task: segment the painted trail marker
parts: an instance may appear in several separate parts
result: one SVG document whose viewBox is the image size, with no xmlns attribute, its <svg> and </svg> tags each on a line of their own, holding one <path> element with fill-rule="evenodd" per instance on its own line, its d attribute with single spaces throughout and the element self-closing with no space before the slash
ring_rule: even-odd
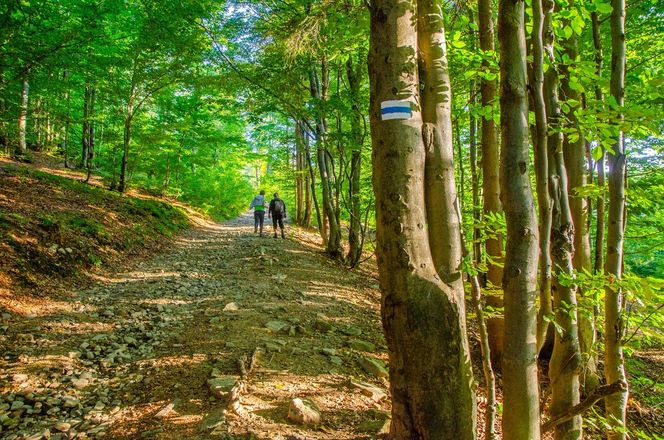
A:
<svg viewBox="0 0 664 440">
<path fill-rule="evenodd" d="M 412 117 L 411 101 L 393 100 L 389 100 L 381 102 L 381 120 L 391 120 L 408 119 Z"/>
</svg>

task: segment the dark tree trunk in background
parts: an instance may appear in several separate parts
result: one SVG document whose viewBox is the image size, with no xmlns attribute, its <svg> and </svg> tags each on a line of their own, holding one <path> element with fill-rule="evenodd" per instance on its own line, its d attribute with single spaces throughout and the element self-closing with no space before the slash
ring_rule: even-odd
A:
<svg viewBox="0 0 664 440">
<path fill-rule="evenodd" d="M 492 117 L 483 117 L 481 127 L 482 183 L 484 219 L 489 214 L 494 214 L 504 212 L 500 201 L 498 129 Z M 478 13 L 480 49 L 485 52 L 495 51 L 493 18 L 491 0 L 478 0 Z M 502 317 L 492 317 L 487 320 L 487 324 L 490 340 L 492 360 L 494 366 L 499 367 L 502 356 L 504 323 Z M 483 108 L 494 106 L 497 97 L 497 88 L 496 81 L 489 80 L 482 78 L 481 83 L 481 102 Z M 491 261 L 502 262 L 502 237 L 492 237 L 486 240 L 486 252 Z M 489 261 L 487 276 L 488 287 L 500 288 L 502 282 L 503 272 L 502 267 Z M 487 305 L 496 308 L 502 307 L 503 303 L 502 293 L 488 289 Z M 490 63 L 484 59 L 481 66 L 488 68 Z"/>
<path fill-rule="evenodd" d="M 349 239 L 349 251 L 347 257 L 347 262 L 350 267 L 355 267 L 360 261 L 362 254 L 362 222 L 360 185 L 363 143 L 364 139 L 362 125 L 362 121 L 364 117 L 360 111 L 360 88 L 365 65 L 362 61 L 361 52 L 357 62 L 353 63 L 353 55 L 349 56 L 346 65 L 346 73 L 348 81 L 352 108 L 350 137 L 352 146 L 350 175 L 349 182 L 350 216 Z"/>
</svg>

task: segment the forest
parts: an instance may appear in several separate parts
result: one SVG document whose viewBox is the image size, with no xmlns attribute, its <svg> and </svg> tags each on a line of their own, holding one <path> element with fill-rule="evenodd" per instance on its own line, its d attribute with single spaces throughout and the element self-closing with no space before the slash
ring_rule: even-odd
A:
<svg viewBox="0 0 664 440">
<path fill-rule="evenodd" d="M 322 261 L 311 266 L 311 282 L 325 280 L 324 269 L 377 280 L 375 342 L 384 344 L 385 377 L 374 382 L 386 387 L 386 429 L 372 437 L 334 431 L 333 424 L 301 437 L 233 436 L 229 427 L 219 438 L 342 438 L 534 440 L 548 438 L 664 439 L 664 57 L 664 7 L 651 0 L 481 0 L 464 2 L 425 0 L 0 0 L 0 181 L 0 243 L 0 311 L 21 315 L 10 303 L 38 291 L 39 278 L 49 276 L 37 258 L 63 230 L 57 213 L 25 214 L 45 207 L 46 185 L 67 185 L 52 195 L 84 216 L 123 203 L 121 216 L 105 214 L 83 225 L 95 240 L 74 251 L 58 243 L 53 258 L 80 257 L 80 268 L 96 270 L 158 236 L 170 239 L 188 227 L 170 208 L 130 199 L 136 196 L 185 207 L 213 223 L 235 228 L 258 191 L 278 192 L 286 203 L 292 242 L 313 236 Z M 17 395 L 8 373 L 0 380 L 0 439 L 55 438 L 31 433 L 26 417 L 48 417 L 32 406 L 27 412 L 7 397 Z M 68 425 L 58 438 L 96 438 L 56 412 L 47 414 Z M 229 407 L 241 418 L 233 392 L 247 392 L 253 371 L 242 364 L 242 387 L 232 388 Z M 46 158 L 75 183 L 44 177 L 41 165 Z M 280 252 L 276 242 L 239 242 L 238 246 Z M 146 438 L 209 438 L 165 430 Z M 42 235 L 33 241 L 21 235 L 32 221 Z M 144 438 L 140 432 L 117 430 L 109 438 Z M 9 353 L 14 348 L 6 325 L 0 346 Z M 298 251 L 290 248 L 289 266 L 298 267 Z M 32 272 L 33 285 L 20 280 L 19 271 Z M 91 202 L 67 194 L 88 191 Z M 112 244 L 116 229 L 127 245 Z M 289 338 L 299 331 L 293 320 Z"/>
</svg>

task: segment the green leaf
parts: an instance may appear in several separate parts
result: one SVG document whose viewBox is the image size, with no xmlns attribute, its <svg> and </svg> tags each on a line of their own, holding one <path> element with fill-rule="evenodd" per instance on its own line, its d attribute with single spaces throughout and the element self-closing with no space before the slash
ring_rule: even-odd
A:
<svg viewBox="0 0 664 440">
<path fill-rule="evenodd" d="M 600 146 L 594 146 L 591 153 L 594 160 L 597 161 L 602 158 L 603 154 L 602 149 Z"/>
</svg>

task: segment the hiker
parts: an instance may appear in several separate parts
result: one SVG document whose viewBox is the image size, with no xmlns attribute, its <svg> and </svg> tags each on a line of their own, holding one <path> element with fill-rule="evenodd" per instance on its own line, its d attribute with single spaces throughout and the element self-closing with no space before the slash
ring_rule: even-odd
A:
<svg viewBox="0 0 664 440">
<path fill-rule="evenodd" d="M 265 191 L 261 190 L 259 195 L 255 196 L 250 205 L 249 209 L 254 209 L 254 218 L 255 224 L 254 233 L 257 233 L 260 224 L 260 236 L 263 237 L 263 228 L 265 212 L 266 201 L 265 200 Z"/>
<path fill-rule="evenodd" d="M 283 218 L 286 218 L 286 206 L 284 201 L 280 199 L 278 193 L 274 193 L 274 198 L 270 201 L 269 207 L 268 218 L 272 217 L 274 232 L 274 238 L 278 238 L 277 233 L 277 223 L 281 230 L 281 235 L 282 239 L 285 239 Z"/>
</svg>

